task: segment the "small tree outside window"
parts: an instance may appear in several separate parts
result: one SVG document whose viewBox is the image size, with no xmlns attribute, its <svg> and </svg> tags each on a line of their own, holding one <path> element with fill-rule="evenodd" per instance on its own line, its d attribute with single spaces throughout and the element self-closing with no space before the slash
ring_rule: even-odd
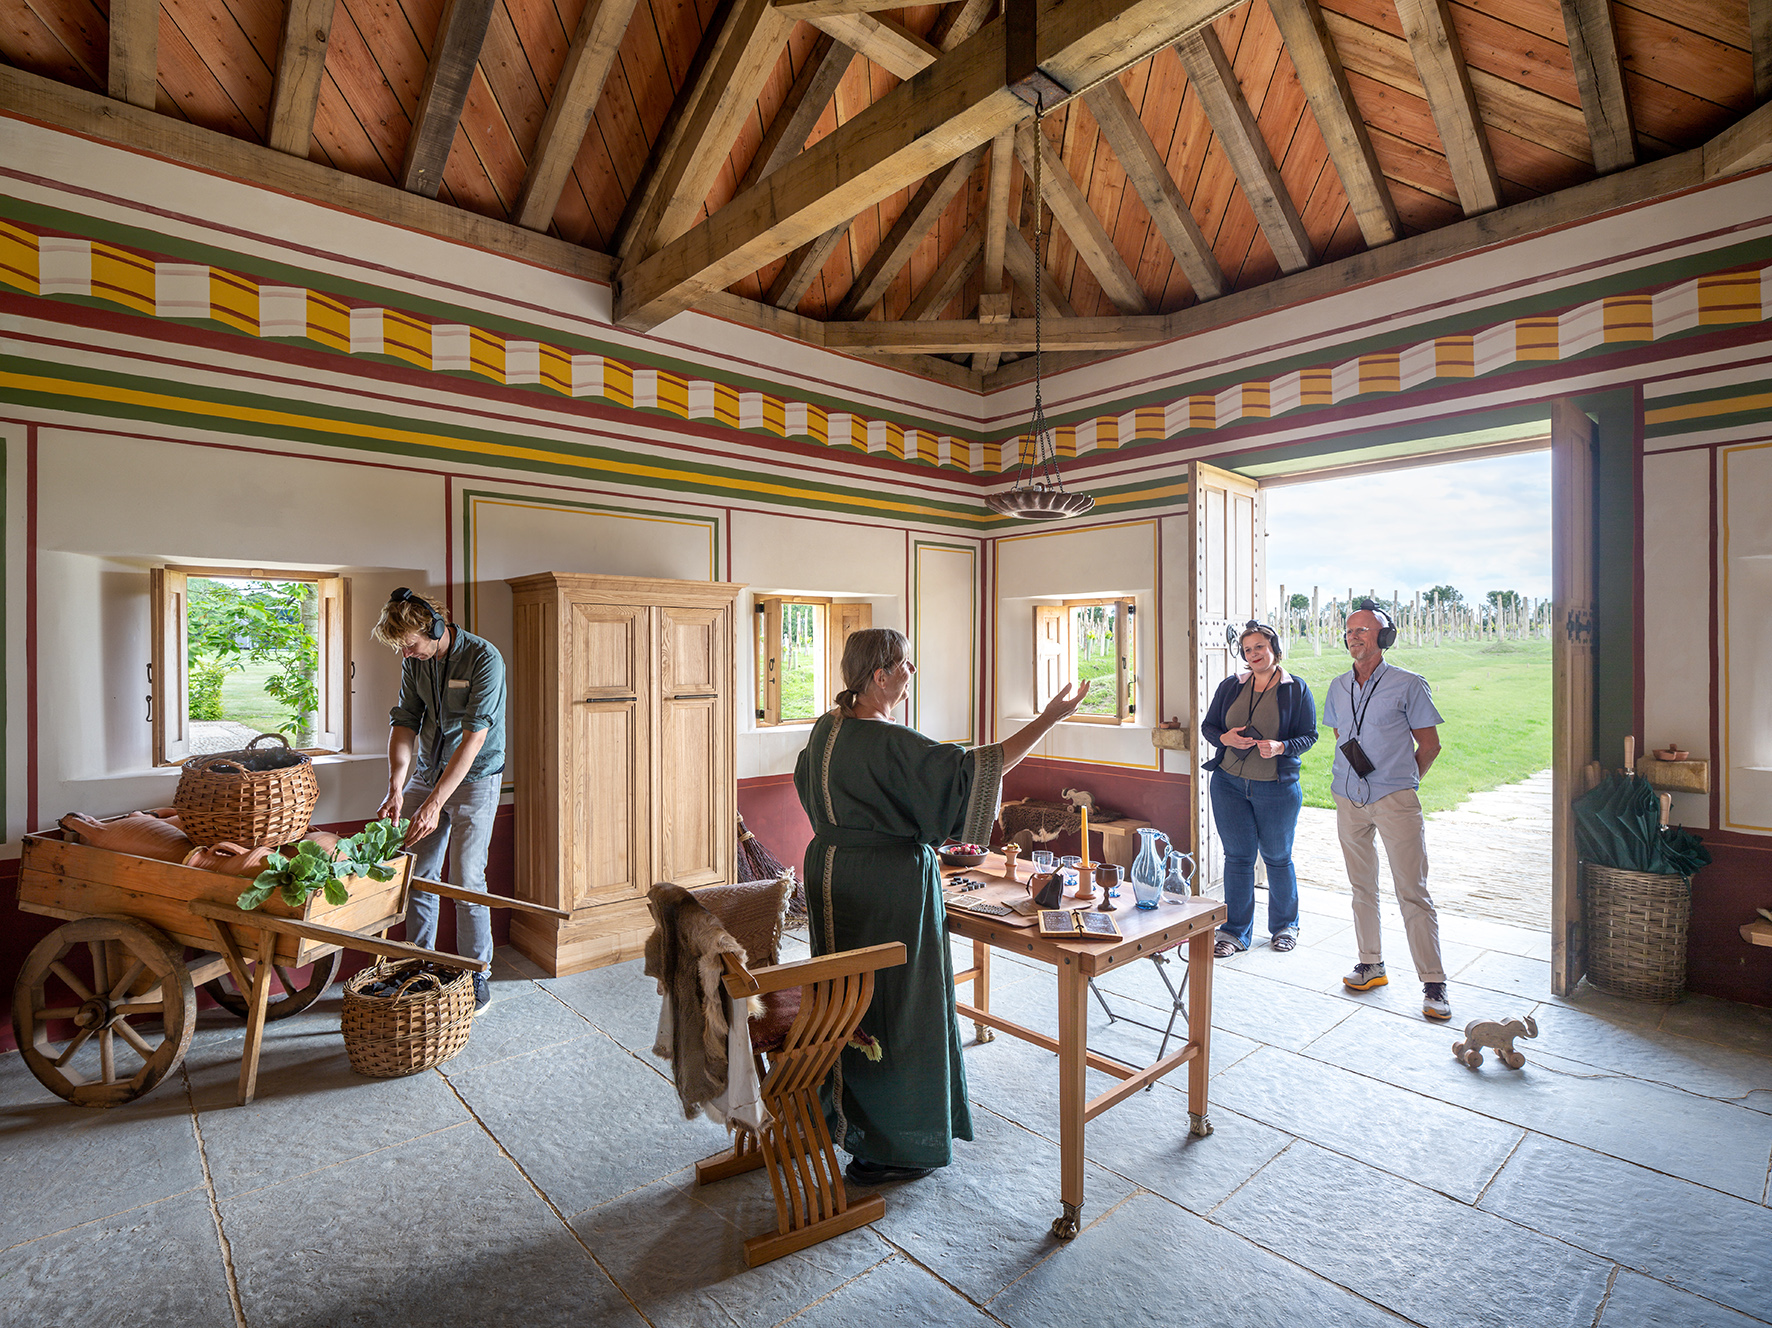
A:
<svg viewBox="0 0 1772 1328">
<path fill-rule="evenodd" d="M 1035 712 L 1041 711 L 1057 692 L 1071 683 L 1089 680 L 1092 690 L 1070 721 L 1102 723 L 1129 723 L 1136 719 L 1135 602 L 1126 598 L 1035 605 Z"/>
<path fill-rule="evenodd" d="M 843 648 L 853 630 L 871 625 L 871 605 L 802 597 L 772 597 L 760 597 L 756 603 L 757 637 L 757 721 L 760 726 L 811 723 L 833 704 L 835 692 L 842 688 L 840 663 Z"/>
<path fill-rule="evenodd" d="M 343 578 L 259 573 L 249 577 L 165 567 L 153 573 L 154 642 L 152 707 L 156 763 L 171 763 L 193 756 L 239 748 L 261 732 L 282 732 L 294 746 L 319 753 L 344 750 L 349 721 L 348 582 Z"/>
</svg>

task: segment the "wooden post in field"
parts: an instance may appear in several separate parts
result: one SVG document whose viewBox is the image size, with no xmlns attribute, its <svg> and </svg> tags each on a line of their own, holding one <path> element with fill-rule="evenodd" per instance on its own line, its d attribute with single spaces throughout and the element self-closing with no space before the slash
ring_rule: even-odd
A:
<svg viewBox="0 0 1772 1328">
<path fill-rule="evenodd" d="M 1320 657 L 1322 652 L 1320 624 L 1320 587 L 1313 585 L 1311 608 L 1311 634 L 1315 654 Z"/>
</svg>

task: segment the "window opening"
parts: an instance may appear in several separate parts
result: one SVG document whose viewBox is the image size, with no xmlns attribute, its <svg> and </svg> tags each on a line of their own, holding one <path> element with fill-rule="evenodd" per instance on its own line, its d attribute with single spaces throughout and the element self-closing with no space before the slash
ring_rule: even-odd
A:
<svg viewBox="0 0 1772 1328">
<path fill-rule="evenodd" d="M 760 726 L 811 723 L 834 703 L 835 692 L 841 689 L 841 656 L 851 632 L 871 625 L 871 604 L 833 601 L 824 598 L 771 596 L 756 601 L 757 721 Z"/>
<path fill-rule="evenodd" d="M 1068 722 L 1127 723 L 1136 720 L 1135 602 L 1128 597 L 1035 605 L 1035 712 L 1039 711 L 1066 685 L 1087 680 L 1091 683 L 1091 692 Z"/>
</svg>

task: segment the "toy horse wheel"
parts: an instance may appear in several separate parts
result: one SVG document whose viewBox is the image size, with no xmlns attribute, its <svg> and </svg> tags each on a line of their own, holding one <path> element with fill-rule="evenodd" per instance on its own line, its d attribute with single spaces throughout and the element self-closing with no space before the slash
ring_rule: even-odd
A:
<svg viewBox="0 0 1772 1328">
<path fill-rule="evenodd" d="M 1468 1067 L 1474 1069 L 1479 1068 L 1483 1064 L 1484 1058 L 1481 1050 L 1473 1047 L 1467 1050 L 1461 1058 Z"/>
</svg>

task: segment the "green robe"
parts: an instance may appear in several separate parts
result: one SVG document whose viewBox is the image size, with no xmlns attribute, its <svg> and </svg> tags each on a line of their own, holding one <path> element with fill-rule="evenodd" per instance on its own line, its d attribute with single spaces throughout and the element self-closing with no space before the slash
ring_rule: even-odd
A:
<svg viewBox="0 0 1772 1328">
<path fill-rule="evenodd" d="M 853 1048 L 845 1051 L 822 1092 L 833 1140 L 854 1156 L 879 1163 L 910 1167 L 940 1167 L 951 1161 L 951 1140 L 973 1138 L 954 999 L 953 969 L 935 845 L 957 838 L 986 843 L 1001 797 L 1001 751 L 994 745 L 970 750 L 933 740 L 896 723 L 851 718 L 833 710 L 817 720 L 796 768 L 795 785 L 815 833 L 803 860 L 814 955 L 897 941 L 907 945 L 906 965 L 881 970 L 861 1030 L 879 1040 L 883 1054 L 875 1063 Z"/>
</svg>

